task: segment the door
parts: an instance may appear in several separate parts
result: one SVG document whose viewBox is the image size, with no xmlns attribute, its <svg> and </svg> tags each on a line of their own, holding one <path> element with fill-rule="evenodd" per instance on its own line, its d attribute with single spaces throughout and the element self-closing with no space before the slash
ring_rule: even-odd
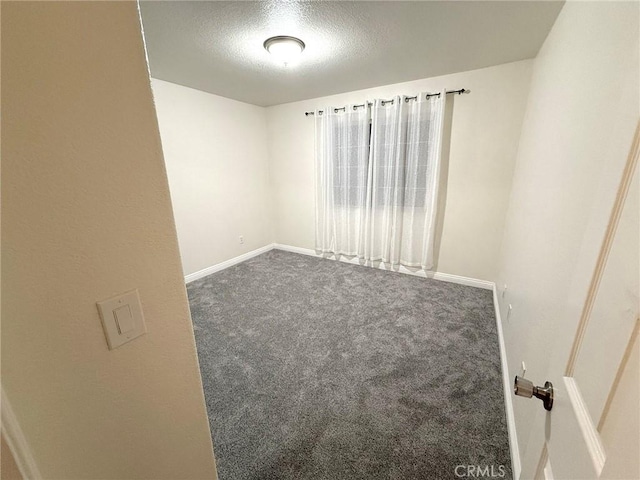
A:
<svg viewBox="0 0 640 480">
<path fill-rule="evenodd" d="M 528 469 L 524 468 L 522 478 L 547 479 L 640 479 L 640 401 L 639 392 L 640 378 L 639 363 L 640 242 L 639 176 L 637 167 L 640 138 L 639 125 L 632 145 L 605 232 L 595 269 L 590 273 L 591 279 L 586 301 L 576 306 L 581 311 L 579 324 L 571 342 L 557 342 L 548 379 L 554 386 L 554 399 L 551 412 L 544 411 L 542 403 L 534 421 L 544 425 L 541 456 L 536 460 L 532 458 Z"/>
</svg>

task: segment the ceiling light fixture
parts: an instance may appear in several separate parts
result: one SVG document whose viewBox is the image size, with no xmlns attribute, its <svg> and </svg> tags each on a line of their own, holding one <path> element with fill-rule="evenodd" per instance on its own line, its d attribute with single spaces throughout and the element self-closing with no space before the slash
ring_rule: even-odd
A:
<svg viewBox="0 0 640 480">
<path fill-rule="evenodd" d="M 275 36 L 265 40 L 264 45 L 263 43 L 264 48 L 280 62 L 286 66 L 294 61 L 302 52 L 305 48 L 305 45 L 303 41 L 295 37 L 287 36 Z"/>
</svg>

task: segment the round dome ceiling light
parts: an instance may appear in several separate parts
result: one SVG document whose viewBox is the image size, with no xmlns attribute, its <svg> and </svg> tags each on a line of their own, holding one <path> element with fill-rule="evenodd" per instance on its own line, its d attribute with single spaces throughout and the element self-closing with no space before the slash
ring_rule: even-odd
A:
<svg viewBox="0 0 640 480">
<path fill-rule="evenodd" d="M 286 66 L 296 60 L 305 48 L 305 45 L 303 41 L 295 37 L 287 36 L 275 36 L 267 39 L 264 43 L 264 47 L 273 57 Z"/>
</svg>

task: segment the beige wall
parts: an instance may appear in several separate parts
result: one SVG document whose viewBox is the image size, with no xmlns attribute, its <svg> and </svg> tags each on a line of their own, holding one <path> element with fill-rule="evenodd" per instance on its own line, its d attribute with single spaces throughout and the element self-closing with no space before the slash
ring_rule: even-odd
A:
<svg viewBox="0 0 640 480">
<path fill-rule="evenodd" d="M 523 125 L 502 249 L 498 279 L 499 295 L 510 377 L 520 372 L 521 360 L 527 363 L 527 377 L 542 383 L 550 371 L 564 371 L 584 301 L 639 115 L 639 69 L 638 32 L 639 4 L 635 2 L 567 2 L 535 61 L 528 106 Z M 537 462 L 542 444 L 531 439 L 544 437 L 544 419 L 535 420 L 540 409 L 539 402 L 516 401 L 514 410 L 520 448 L 525 465 Z M 506 312 L 509 303 L 514 307 L 508 320 Z M 553 351 L 561 352 L 561 358 L 554 359 Z M 509 285 L 505 294 L 500 293 L 504 284 Z M 534 430 L 541 434 L 532 436 Z"/>
<path fill-rule="evenodd" d="M 64 479 L 118 478 L 191 479 L 215 478 L 215 467 L 158 130 L 135 2 L 2 2 L 2 383 L 44 478 Z M 95 302 L 135 288 L 139 289 L 147 326 L 147 334 L 113 351 L 108 350 Z"/>
<path fill-rule="evenodd" d="M 443 88 L 469 88 L 472 94 L 450 98 L 454 101 L 447 178 L 443 183 L 447 191 L 437 268 L 439 272 L 494 281 L 497 271 L 497 261 L 521 125 L 528 94 L 532 61 L 528 60 L 488 68 L 281 105 L 267 108 L 267 119 L 271 177 L 274 209 L 275 242 L 310 249 L 314 248 L 314 117 L 305 117 L 304 112 L 329 105 L 339 106 L 375 98 L 386 98 L 398 94 L 414 94 L 421 91 L 437 91 Z"/>
<path fill-rule="evenodd" d="M 264 246 L 273 242 L 268 167 L 266 112 L 264 108 L 244 103 L 156 79 L 152 83 L 184 270 L 187 275 Z M 239 243 L 241 234 L 244 238 L 244 244 Z"/>
</svg>

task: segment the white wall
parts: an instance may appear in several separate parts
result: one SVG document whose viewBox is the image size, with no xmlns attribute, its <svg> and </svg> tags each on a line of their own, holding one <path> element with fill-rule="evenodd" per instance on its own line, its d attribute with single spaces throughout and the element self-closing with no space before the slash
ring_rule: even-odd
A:
<svg viewBox="0 0 640 480">
<path fill-rule="evenodd" d="M 44 479 L 177 479 L 216 478 L 211 442 L 158 129 L 135 1 L 121 2 L 2 2 L 2 384 Z M 109 352 L 95 302 L 138 288 L 147 326 L 147 334 Z"/>
<path fill-rule="evenodd" d="M 273 242 L 268 171 L 266 112 L 264 108 L 244 103 L 163 81 L 154 79 L 152 83 L 182 258 L 184 274 L 188 275 Z M 241 234 L 244 238 L 244 244 L 239 243 Z"/>
<path fill-rule="evenodd" d="M 281 105 L 267 108 L 267 120 L 276 243 L 314 249 L 314 117 L 305 117 L 304 112 L 329 105 L 340 106 L 350 103 L 360 103 L 368 99 L 389 97 L 398 94 L 414 94 L 421 91 L 437 91 L 443 88 L 454 89 L 465 87 L 471 90 L 471 94 L 450 98 L 454 102 L 451 131 L 448 179 L 443 182 L 446 198 L 437 267 L 439 272 L 494 281 L 497 271 L 497 261 L 520 130 L 527 99 L 532 61 L 528 60 L 488 68 Z"/>
<path fill-rule="evenodd" d="M 543 383 L 551 366 L 562 372 L 568 359 L 561 358 L 558 365 L 552 365 L 552 351 L 569 352 L 623 168 L 626 161 L 639 112 L 638 2 L 567 2 L 535 61 L 528 106 L 523 126 L 500 259 L 499 286 L 509 285 L 505 296 L 499 295 L 510 377 L 520 372 L 520 361 L 526 361 L 528 378 Z M 539 402 L 515 401 L 514 406 L 520 449 L 528 464 L 538 460 L 542 444 L 531 440 L 533 431 L 544 428 L 544 421 L 534 422 L 540 407 Z M 508 321 L 506 313 L 508 303 L 514 306 Z"/>
</svg>

